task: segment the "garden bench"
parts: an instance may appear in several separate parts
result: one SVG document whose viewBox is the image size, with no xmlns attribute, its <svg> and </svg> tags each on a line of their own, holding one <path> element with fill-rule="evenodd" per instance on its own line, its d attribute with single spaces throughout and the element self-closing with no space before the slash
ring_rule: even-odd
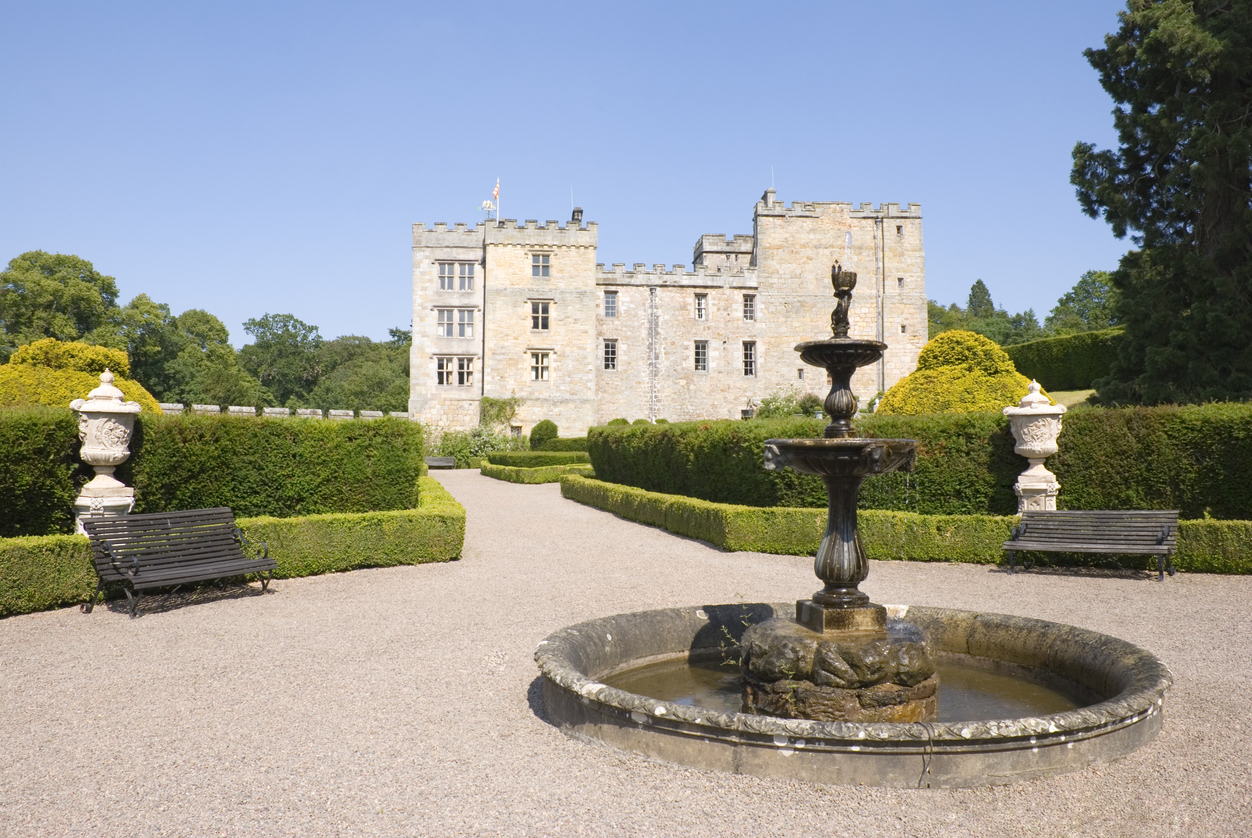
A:
<svg viewBox="0 0 1252 838">
<path fill-rule="evenodd" d="M 1170 558 L 1177 546 L 1178 514 L 1177 510 L 1165 511 L 1080 511 L 1067 510 L 1063 511 L 1029 511 L 1023 513 L 1010 541 L 1004 543 L 1003 549 L 1008 553 L 1011 573 L 1015 572 L 1015 554 L 1019 551 L 1028 551 L 1156 555 L 1158 562 L 1158 581 L 1163 581 L 1165 573 L 1176 574 Z"/>
<path fill-rule="evenodd" d="M 425 462 L 428 468 L 438 468 L 451 469 L 455 468 L 455 457 L 426 457 Z"/>
<path fill-rule="evenodd" d="M 94 562 L 99 581 L 90 601 L 83 606 L 84 611 L 91 612 L 105 585 L 114 582 L 122 583 L 130 605 L 130 616 L 135 616 L 141 591 L 162 587 L 176 587 L 189 583 L 258 573 L 264 592 L 277 566 L 264 543 L 250 544 L 236 525 L 233 513 L 229 508 L 208 509 L 84 519 L 83 525 L 92 546 Z"/>
</svg>

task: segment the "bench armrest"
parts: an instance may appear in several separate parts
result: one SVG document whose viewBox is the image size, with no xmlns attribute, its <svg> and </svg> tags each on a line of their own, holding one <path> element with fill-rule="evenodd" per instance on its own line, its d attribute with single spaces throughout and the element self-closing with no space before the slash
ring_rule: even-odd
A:
<svg viewBox="0 0 1252 838">
<path fill-rule="evenodd" d="M 246 553 L 250 552 L 254 554 L 253 558 L 260 560 L 269 558 L 268 553 L 268 546 L 266 542 L 258 540 L 256 542 L 250 541 L 239 527 L 233 528 L 233 534 L 241 549 Z"/>
<path fill-rule="evenodd" d="M 106 541 L 100 543 L 104 553 L 108 558 L 109 564 L 120 574 L 135 577 L 140 571 L 139 555 L 132 555 L 128 558 L 119 558 L 115 556 L 112 544 Z"/>
</svg>

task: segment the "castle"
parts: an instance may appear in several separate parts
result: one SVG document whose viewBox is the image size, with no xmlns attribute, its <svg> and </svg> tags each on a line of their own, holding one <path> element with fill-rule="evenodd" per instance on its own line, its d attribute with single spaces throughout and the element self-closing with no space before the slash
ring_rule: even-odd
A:
<svg viewBox="0 0 1252 838">
<path fill-rule="evenodd" d="M 695 245 L 692 271 L 683 266 L 596 264 L 597 223 L 584 222 L 579 208 L 568 223 L 489 219 L 484 225 L 414 224 L 410 417 L 439 427 L 462 429 L 477 425 L 482 397 L 522 399 L 513 430 L 524 433 L 543 418 L 556 422 L 563 436 L 575 436 L 615 418 L 681 421 L 749 416 L 762 397 L 789 386 L 824 397 L 829 383 L 824 371 L 804 365 L 792 348 L 796 343 L 829 337 L 833 303 L 830 274 L 834 261 L 859 274 L 850 315 L 852 337 L 877 339 L 889 345 L 882 362 L 857 371 L 852 387 L 863 403 L 913 370 L 928 333 L 920 205 L 795 202 L 785 207 L 770 188 L 755 205 L 752 235 L 703 235 Z"/>
</svg>

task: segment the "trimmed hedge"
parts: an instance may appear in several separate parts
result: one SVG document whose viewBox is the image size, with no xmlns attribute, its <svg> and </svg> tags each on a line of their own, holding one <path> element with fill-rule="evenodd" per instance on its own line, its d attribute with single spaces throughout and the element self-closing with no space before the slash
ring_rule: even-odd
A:
<svg viewBox="0 0 1252 838">
<path fill-rule="evenodd" d="M 1044 339 L 1004 347 L 1004 351 L 1011 357 L 1019 372 L 1053 390 L 1079 390 L 1092 389 L 1094 380 L 1108 376 L 1112 362 L 1116 358 L 1124 330 L 1120 327 L 1110 329 Z"/>
<path fill-rule="evenodd" d="M 78 486 L 90 479 L 93 471 L 78 459 L 77 416 L 67 408 L 0 408 L 0 450 L 5 456 L 4 468 L 0 468 L 0 537 L 8 538 L 26 535 L 43 535 L 72 532 L 74 526 L 72 505 L 78 493 Z"/>
<path fill-rule="evenodd" d="M 684 536 L 701 539 L 727 550 L 798 555 L 815 554 L 825 529 L 826 511 L 806 508 L 763 508 L 717 503 L 641 490 L 577 476 L 567 476 L 560 481 L 564 497 Z M 969 563 L 995 565 L 1003 561 L 1002 547 L 1018 520 L 1017 516 L 957 515 L 929 515 L 878 510 L 860 510 L 858 520 L 863 546 L 871 559 Z M 1252 521 L 1181 520 L 1178 547 L 1172 561 L 1180 571 L 1252 575 Z M 1155 556 L 1097 556 L 1095 562 L 1133 569 L 1155 569 Z M 1056 565 L 1087 566 L 1094 562 L 1088 554 L 1033 554 L 1035 561 Z"/>
<path fill-rule="evenodd" d="M 445 561 L 460 557 L 464 545 L 465 510 L 434 478 L 421 478 L 421 506 L 417 509 L 350 514 L 328 514 L 291 518 L 239 518 L 237 523 L 253 539 L 267 542 L 271 556 L 278 562 L 277 578 L 290 578 L 362 568 Z M 88 540 L 81 536 L 58 535 L 0 539 L 0 616 L 29 613 L 88 601 L 97 584 Z"/>
<path fill-rule="evenodd" d="M 790 470 L 768 472 L 762 467 L 765 439 L 820 437 L 826 423 L 823 419 L 789 417 L 763 420 L 725 420 L 659 425 L 593 428 L 589 433 L 589 453 L 599 479 L 664 493 L 688 496 L 714 502 L 761 506 L 827 507 L 825 488 L 819 479 Z M 861 507 L 935 514 L 1015 514 L 1017 501 L 1011 487 L 1028 462 L 1013 452 L 1014 443 L 1005 417 L 992 413 L 912 417 L 872 415 L 857 420 L 862 436 L 916 439 L 919 445 L 916 472 L 867 479 L 862 488 Z"/>
<path fill-rule="evenodd" d="M 544 451 L 587 451 L 587 436 L 582 437 L 560 438 L 550 439 L 543 443 L 539 450 Z"/>
<path fill-rule="evenodd" d="M 532 467 L 517 467 L 487 463 L 481 467 L 481 473 L 485 476 L 509 482 L 523 484 L 541 484 L 559 482 L 562 476 L 569 474 L 576 474 L 590 477 L 595 474 L 593 468 L 588 464 L 572 464 Z"/>
<path fill-rule="evenodd" d="M 222 415 L 150 417 L 140 415 L 130 460 L 119 469 L 119 478 L 136 489 L 136 512 L 229 506 L 239 517 L 267 516 L 284 517 L 325 513 L 361 512 L 413 508 L 417 502 L 417 479 L 423 472 L 421 425 L 399 418 L 383 418 L 360 423 Z"/>
<path fill-rule="evenodd" d="M 489 453 L 486 458 L 487 462 L 500 466 L 508 466 L 518 468 L 533 468 L 546 466 L 590 463 L 590 458 L 586 452 L 566 451 L 502 451 Z"/>
</svg>

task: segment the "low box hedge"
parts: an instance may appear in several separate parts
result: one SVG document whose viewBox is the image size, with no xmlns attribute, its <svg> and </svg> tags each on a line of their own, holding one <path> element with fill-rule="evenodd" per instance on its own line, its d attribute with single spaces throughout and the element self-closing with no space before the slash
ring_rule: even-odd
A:
<svg viewBox="0 0 1252 838">
<path fill-rule="evenodd" d="M 546 466 L 590 463 L 589 455 L 585 452 L 569 451 L 500 451 L 489 453 L 486 458 L 489 463 L 500 466 L 509 466 L 519 468 L 533 468 Z"/>
<path fill-rule="evenodd" d="M 481 468 L 481 473 L 485 476 L 509 482 L 523 484 L 541 484 L 559 482 L 562 476 L 569 474 L 576 474 L 589 477 L 594 475 L 594 469 L 588 464 L 569 464 L 524 468 L 486 463 Z"/>
<path fill-rule="evenodd" d="M 290 578 L 363 568 L 446 561 L 460 557 L 464 545 L 465 510 L 434 478 L 420 478 L 420 506 L 415 509 L 360 513 L 326 514 L 284 518 L 267 517 L 240 518 L 236 521 L 250 539 L 266 542 L 278 565 L 277 578 Z M 0 539 L 0 616 L 29 613 L 87 601 L 96 584 L 89 543 L 83 536 L 56 535 Z"/>
<path fill-rule="evenodd" d="M 815 554 L 825 530 L 826 510 L 809 508 L 765 508 L 716 503 L 674 495 L 667 495 L 573 475 L 561 479 L 562 496 L 681 535 L 705 540 L 723 549 L 792 555 Z M 1002 547 L 1018 520 L 1017 516 L 933 515 L 881 510 L 859 510 L 858 519 L 863 546 L 871 559 L 995 564 L 1004 562 Z M 1252 574 L 1252 521 L 1184 520 L 1180 522 L 1178 548 L 1172 560 L 1177 569 L 1191 572 Z M 1086 566 L 1095 563 L 1131 568 L 1155 568 L 1155 558 L 1142 556 L 1111 557 L 1082 554 L 1022 554 L 1043 564 Z"/>
</svg>

